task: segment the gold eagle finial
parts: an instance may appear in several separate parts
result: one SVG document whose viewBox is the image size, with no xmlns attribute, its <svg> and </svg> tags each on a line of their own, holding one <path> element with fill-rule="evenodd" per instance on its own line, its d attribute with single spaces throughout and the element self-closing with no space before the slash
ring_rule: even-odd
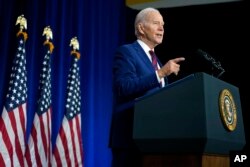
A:
<svg viewBox="0 0 250 167">
<path fill-rule="evenodd" d="M 51 29 L 50 26 L 46 26 L 43 31 L 43 35 L 42 33 L 43 37 L 45 35 L 46 36 L 46 40 L 49 41 L 51 39 L 52 41 L 53 37 L 53 34 Z"/>
<path fill-rule="evenodd" d="M 49 48 L 49 50 L 52 54 L 54 47 L 54 46 L 52 42 L 49 41 L 53 39 L 53 33 L 51 28 L 49 27 L 51 26 L 46 26 L 43 31 L 43 34 L 42 35 L 46 37 L 46 39 L 44 43 L 45 47 L 47 45 Z"/>
<path fill-rule="evenodd" d="M 27 40 L 28 36 L 28 34 L 22 30 L 27 30 L 27 21 L 23 14 L 19 16 L 18 17 L 16 21 L 16 25 L 20 24 L 19 25 L 19 30 L 17 34 L 17 37 L 23 36 L 25 42 Z"/>
<path fill-rule="evenodd" d="M 69 47 L 70 46 L 74 47 L 73 48 L 72 52 L 71 50 L 71 55 L 75 55 L 77 58 L 78 60 L 80 57 L 80 53 L 76 50 L 79 50 L 79 43 L 77 37 L 75 37 L 71 39 Z"/>
<path fill-rule="evenodd" d="M 20 24 L 19 25 L 20 27 L 20 31 L 21 31 L 25 30 L 23 29 L 27 30 L 27 21 L 23 14 L 19 16 L 18 17 L 16 21 L 16 25 Z"/>
<path fill-rule="evenodd" d="M 79 50 L 79 43 L 77 37 L 73 37 L 75 38 L 72 38 L 70 42 L 70 46 L 74 47 L 73 48 L 73 50 Z"/>
</svg>

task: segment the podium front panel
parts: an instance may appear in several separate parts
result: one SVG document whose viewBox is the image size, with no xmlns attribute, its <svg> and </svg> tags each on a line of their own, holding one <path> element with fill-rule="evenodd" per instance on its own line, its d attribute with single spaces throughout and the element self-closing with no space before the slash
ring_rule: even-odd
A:
<svg viewBox="0 0 250 167">
<path fill-rule="evenodd" d="M 234 150 L 239 150 L 243 148 L 245 144 L 245 138 L 243 122 L 241 110 L 240 98 L 238 88 L 205 73 L 197 73 L 189 76 L 172 84 L 153 94 L 141 98 L 136 101 L 134 115 L 133 137 L 135 142 L 140 149 L 145 152 L 187 153 L 199 153 L 222 154 L 229 154 L 229 151 Z M 221 91 L 225 89 L 230 90 L 234 97 L 237 108 L 237 125 L 234 131 L 228 131 L 223 124 L 220 113 L 219 98 Z"/>
</svg>

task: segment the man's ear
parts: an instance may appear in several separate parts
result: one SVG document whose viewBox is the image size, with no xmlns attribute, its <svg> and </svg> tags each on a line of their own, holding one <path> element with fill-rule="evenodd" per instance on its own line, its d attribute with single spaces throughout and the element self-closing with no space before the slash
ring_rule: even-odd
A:
<svg viewBox="0 0 250 167">
<path fill-rule="evenodd" d="M 142 24 L 138 24 L 138 29 L 141 34 L 144 34 L 144 28 Z"/>
</svg>

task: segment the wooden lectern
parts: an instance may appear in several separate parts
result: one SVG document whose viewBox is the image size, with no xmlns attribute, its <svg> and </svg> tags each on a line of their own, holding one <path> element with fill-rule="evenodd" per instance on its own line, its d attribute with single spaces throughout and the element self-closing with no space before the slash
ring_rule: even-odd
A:
<svg viewBox="0 0 250 167">
<path fill-rule="evenodd" d="M 144 154 L 144 166 L 148 167 L 229 167 L 229 151 L 242 150 L 246 143 L 241 107 L 240 97 L 238 88 L 219 79 L 205 73 L 196 73 L 188 76 L 171 84 L 157 92 L 137 99 L 135 105 L 133 132 L 133 138 L 137 146 Z"/>
</svg>

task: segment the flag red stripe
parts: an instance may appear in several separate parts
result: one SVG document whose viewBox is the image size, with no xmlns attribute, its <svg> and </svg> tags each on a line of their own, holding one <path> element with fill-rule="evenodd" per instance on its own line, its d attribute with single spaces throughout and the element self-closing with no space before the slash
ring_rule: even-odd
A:
<svg viewBox="0 0 250 167">
<path fill-rule="evenodd" d="M 54 156 L 53 161 L 56 161 L 57 165 L 60 166 L 60 163 L 67 163 L 68 166 L 75 166 L 82 165 L 82 155 L 79 155 L 82 151 L 81 145 L 79 145 L 79 139 L 81 135 L 79 133 L 79 135 L 76 133 L 81 132 L 76 129 L 81 127 L 79 126 L 80 122 L 80 120 L 76 121 L 75 118 L 69 121 L 68 120 L 65 116 L 63 120 L 62 126 L 59 131 L 59 135 L 58 135 L 56 147 L 56 152 L 54 149 Z M 79 116 L 78 120 L 80 118 Z M 78 150 L 75 149 L 77 148 Z M 63 162 L 62 160 L 63 157 Z"/>
<path fill-rule="evenodd" d="M 51 147 L 51 133 L 50 135 L 51 129 L 51 117 L 50 119 L 51 113 L 51 108 L 49 108 L 48 111 L 39 116 L 38 116 L 37 112 L 35 115 L 34 120 L 28 147 L 26 151 L 26 159 L 28 164 L 36 164 L 36 166 L 44 166 L 44 165 L 48 166 L 50 165 Z M 30 154 L 35 154 L 34 158 L 31 159 Z"/>
<path fill-rule="evenodd" d="M 8 132 L 4 122 L 2 119 L 2 116 L 1 119 L 3 121 L 0 121 L 4 123 L 1 124 L 1 130 L 3 142 L 4 142 L 8 152 L 10 159 L 11 164 L 13 164 L 13 149 L 10 138 L 8 134 Z M 8 115 L 7 111 L 6 110 L 2 111 L 6 113 L 6 115 Z"/>
<path fill-rule="evenodd" d="M 75 123 L 74 119 L 73 119 L 69 121 L 69 125 L 71 138 L 72 143 L 73 147 L 73 153 L 74 157 L 73 155 L 74 160 L 73 160 L 76 164 L 77 160 L 76 162 L 77 159 L 76 154 L 75 138 L 74 131 L 74 127 L 73 127 Z"/>
<path fill-rule="evenodd" d="M 2 156 L 2 154 L 0 154 L 0 166 L 5 166 L 4 160 Z M 1 122 L 0 121 L 0 123 L 1 123 Z"/>
<path fill-rule="evenodd" d="M 68 144 L 67 137 L 64 130 L 64 128 L 63 126 L 60 130 L 59 134 L 62 142 L 65 155 L 66 163 L 67 161 L 67 166 L 71 166 L 71 164 L 69 154 Z M 66 119 L 67 120 L 66 116 L 64 119 Z M 64 123 L 64 120 L 63 121 L 64 124 L 66 121 Z"/>
<path fill-rule="evenodd" d="M 24 162 L 25 160 L 24 156 L 25 152 L 25 142 L 26 126 L 26 103 L 22 104 L 24 105 L 19 105 L 18 107 L 19 119 L 22 121 L 18 121 L 21 123 L 22 131 L 22 137 L 21 141 L 23 145 L 23 150 L 21 147 L 20 149 L 21 153 L 20 155 L 17 151 L 18 156 L 20 156 L 21 162 L 21 166 L 24 166 Z M 25 107 L 25 110 L 22 108 Z M 20 130 L 16 131 L 19 132 L 20 132 Z M 20 145 L 20 142 L 19 143 Z"/>
<path fill-rule="evenodd" d="M 62 159 L 66 162 L 68 167 L 70 165 L 68 161 L 66 160 L 69 158 L 67 158 L 69 153 L 67 147 L 67 139 L 65 135 L 63 127 L 61 126 L 60 130 L 59 130 L 56 142 L 56 145 L 53 151 L 53 164 L 51 165 L 55 166 L 54 164 L 54 163 L 58 164 L 56 166 L 62 166 L 63 162 Z M 64 116 L 63 122 L 64 120 L 65 119 L 66 119 Z"/>
<path fill-rule="evenodd" d="M 50 107 L 48 112 L 46 113 L 47 115 L 48 129 L 48 137 L 49 141 L 48 154 L 48 163 L 51 167 L 51 155 L 52 157 L 51 153 L 52 155 L 51 146 L 51 118 L 52 120 L 51 116 L 52 108 Z"/>
<path fill-rule="evenodd" d="M 26 162 L 28 167 L 32 166 L 31 157 L 29 149 L 25 151 L 25 156 Z M 27 147 L 29 147 L 28 145 Z"/>
<path fill-rule="evenodd" d="M 48 156 L 47 149 L 48 146 L 47 139 L 46 140 L 47 136 L 45 132 L 46 128 L 49 128 L 46 122 L 46 126 L 44 125 L 43 116 L 40 116 L 39 119 L 40 124 L 41 128 L 40 129 L 41 137 L 43 145 L 42 144 L 45 155 L 46 158 Z M 48 114 L 44 113 L 45 116 Z"/>
<path fill-rule="evenodd" d="M 22 141 L 25 141 L 26 125 L 26 112 L 25 114 L 26 110 L 27 109 L 23 110 L 23 105 L 26 109 L 26 103 L 22 105 L 21 104 L 18 108 L 19 112 L 19 117 L 21 121 L 22 131 L 23 137 Z"/>
<path fill-rule="evenodd" d="M 8 113 L 11 123 L 13 131 L 15 134 L 15 141 L 14 139 L 15 143 L 14 146 L 16 149 L 15 148 L 16 153 L 20 166 L 24 166 L 23 151 L 22 153 L 21 143 L 19 142 L 23 142 L 17 137 L 19 137 L 17 133 L 18 133 L 18 130 L 16 120 L 17 119 L 15 114 L 16 111 L 9 111 Z M 23 108 L 22 107 L 18 107 L 18 113 L 19 111 L 20 115 L 20 119 L 21 117 L 20 121 L 23 122 L 23 113 L 22 115 L 23 110 L 22 109 L 20 110 L 19 108 Z M 22 125 L 24 123 L 22 123 L 20 124 Z M 11 147 L 13 147 L 12 145 Z"/>
<path fill-rule="evenodd" d="M 39 150 L 37 146 L 38 141 L 37 136 L 37 132 L 36 128 L 33 127 L 32 130 L 31 134 L 34 145 L 34 151 L 36 162 L 34 162 L 38 165 L 36 166 L 42 166 L 42 164 L 41 159 L 39 154 Z M 33 126 L 37 126 L 35 125 L 33 124 Z M 36 115 L 37 117 L 37 114 Z"/>
<path fill-rule="evenodd" d="M 55 147 L 54 151 L 54 155 L 55 161 L 52 162 L 56 164 L 52 164 L 52 166 L 62 166 L 62 163 L 59 152 L 57 147 Z"/>
<path fill-rule="evenodd" d="M 80 149 L 80 161 L 78 161 L 82 163 L 83 161 L 83 155 L 84 157 L 83 152 L 83 146 L 82 142 L 81 129 L 81 122 L 80 124 L 81 120 L 80 122 L 81 116 L 81 114 L 78 114 L 77 118 L 76 116 L 76 127 L 78 140 Z"/>
</svg>

